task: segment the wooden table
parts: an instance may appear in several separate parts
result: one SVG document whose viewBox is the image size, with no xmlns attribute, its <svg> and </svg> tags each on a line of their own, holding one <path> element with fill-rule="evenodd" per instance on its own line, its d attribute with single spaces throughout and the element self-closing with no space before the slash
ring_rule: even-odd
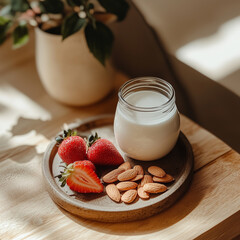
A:
<svg viewBox="0 0 240 240">
<path fill-rule="evenodd" d="M 114 113 L 117 102 L 117 90 L 126 77 L 117 73 L 115 90 L 105 99 L 99 103 L 90 107 L 75 108 L 62 105 L 56 102 L 48 96 L 42 87 L 35 69 L 33 47 L 24 48 L 13 53 L 7 43 L 0 51 L 1 66 L 0 71 L 0 159 L 0 240 L 11 239 L 110 239 L 185 239 L 231 239 L 240 234 L 240 156 L 224 143 L 201 127 L 184 116 L 181 116 L 181 129 L 188 138 L 192 145 L 195 157 L 195 173 L 190 189 L 176 204 L 164 212 L 144 220 L 133 222 L 116 224 L 95 222 L 76 217 L 57 207 L 50 198 L 44 187 L 41 171 L 41 163 L 44 151 L 49 142 L 65 123 L 73 122 L 78 118 L 84 118 L 100 114 Z"/>
</svg>

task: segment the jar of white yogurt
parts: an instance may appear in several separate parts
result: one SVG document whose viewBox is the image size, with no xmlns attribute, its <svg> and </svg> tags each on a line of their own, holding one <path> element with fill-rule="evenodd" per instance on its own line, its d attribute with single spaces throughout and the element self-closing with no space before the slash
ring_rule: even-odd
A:
<svg viewBox="0 0 240 240">
<path fill-rule="evenodd" d="M 158 159 L 169 153 L 176 144 L 180 130 L 180 117 L 175 102 L 175 92 L 172 86 L 167 82 L 161 79 L 153 77 L 144 77 L 130 80 L 121 87 L 118 94 L 119 99 L 115 115 L 114 124 L 114 132 L 117 143 L 123 152 L 125 152 L 127 156 L 139 160 L 149 161 Z"/>
</svg>

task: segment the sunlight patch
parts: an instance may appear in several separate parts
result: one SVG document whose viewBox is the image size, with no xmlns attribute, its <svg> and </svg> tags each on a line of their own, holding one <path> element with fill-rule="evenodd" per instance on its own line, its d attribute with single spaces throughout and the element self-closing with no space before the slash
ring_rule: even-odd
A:
<svg viewBox="0 0 240 240">
<path fill-rule="evenodd" d="M 216 81 L 218 81 L 222 79 L 228 75 L 236 71 L 240 68 L 240 17 L 237 17 L 223 24 L 215 34 L 204 38 L 198 39 L 187 44 L 177 50 L 176 55 L 177 58 L 206 76 Z"/>
<path fill-rule="evenodd" d="M 1 114 L 0 123 L 1 127 L 0 130 L 0 134 L 7 131 L 10 131 L 11 129 L 17 122 L 20 117 L 24 118 L 33 119 L 39 119 L 43 121 L 49 120 L 51 119 L 51 115 L 50 113 L 28 97 L 16 89 L 11 86 L 7 84 L 1 84 L 0 91 L 0 110 Z"/>
</svg>

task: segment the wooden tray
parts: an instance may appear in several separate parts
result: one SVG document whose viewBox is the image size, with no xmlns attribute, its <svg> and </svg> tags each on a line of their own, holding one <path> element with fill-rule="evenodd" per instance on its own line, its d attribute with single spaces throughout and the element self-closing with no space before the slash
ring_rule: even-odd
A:
<svg viewBox="0 0 240 240">
<path fill-rule="evenodd" d="M 57 153 L 56 141 L 54 140 L 50 143 L 45 153 L 42 167 L 44 180 L 46 184 L 47 190 L 50 196 L 56 204 L 68 211 L 76 215 L 89 219 L 106 222 L 122 222 L 136 220 L 145 218 L 162 211 L 167 208 L 179 199 L 179 198 L 187 190 L 192 178 L 194 160 L 191 146 L 190 144 L 182 132 L 181 132 L 175 148 L 165 157 L 158 160 L 148 162 L 138 161 L 124 157 L 126 161 L 130 161 L 132 165 L 141 164 L 145 170 L 149 167 L 147 166 L 156 165 L 162 167 L 166 172 L 174 176 L 175 180 L 173 183 L 168 184 L 168 190 L 162 194 L 154 196 L 147 200 L 143 200 L 139 198 L 133 203 L 129 204 L 121 203 L 116 203 L 109 199 L 105 192 L 98 194 L 82 194 L 76 193 L 70 190 L 67 185 L 63 188 L 61 188 L 57 178 L 53 178 L 60 173 L 59 165 L 61 160 Z M 113 130 L 113 115 L 106 115 L 102 116 L 91 118 L 78 123 L 72 124 L 68 127 L 77 129 L 81 136 L 86 136 L 97 131 L 102 138 L 106 138 L 113 142 L 116 146 Z M 101 176 L 112 169 L 107 168 L 98 170 L 98 175 Z"/>
</svg>

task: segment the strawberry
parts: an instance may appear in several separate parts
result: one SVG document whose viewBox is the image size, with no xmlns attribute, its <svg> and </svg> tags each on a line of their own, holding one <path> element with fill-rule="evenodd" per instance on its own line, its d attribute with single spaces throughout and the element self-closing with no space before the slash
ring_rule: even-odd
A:
<svg viewBox="0 0 240 240">
<path fill-rule="evenodd" d="M 84 161 L 77 161 L 75 162 L 70 164 L 66 167 L 64 172 L 56 177 L 58 177 L 60 182 L 62 182 L 61 187 L 65 187 L 66 182 L 67 184 L 71 190 L 81 193 L 98 193 L 103 192 L 103 186 L 99 179 L 97 175 L 91 167 L 84 164 Z"/>
<path fill-rule="evenodd" d="M 56 139 L 57 142 L 60 143 L 58 150 L 58 153 L 61 158 L 64 162 L 68 164 L 72 163 L 76 161 L 83 160 L 87 158 L 86 152 L 87 150 L 86 141 L 85 143 L 84 139 L 79 136 L 76 136 L 77 132 L 69 129 L 70 130 L 66 131 L 64 129 L 63 137 L 59 136 Z"/>
<path fill-rule="evenodd" d="M 96 168 L 94 164 L 89 160 L 82 160 L 81 163 L 83 166 L 87 166 L 94 170 L 95 172 L 96 170 Z"/>
<path fill-rule="evenodd" d="M 94 164 L 105 165 L 119 165 L 123 163 L 124 161 L 122 157 L 116 148 L 113 144 L 113 143 L 106 139 L 102 139 L 97 135 L 99 134 L 95 133 L 95 136 L 91 135 L 89 136 L 88 141 L 88 148 L 87 155 L 88 159 L 94 163 Z"/>
</svg>

